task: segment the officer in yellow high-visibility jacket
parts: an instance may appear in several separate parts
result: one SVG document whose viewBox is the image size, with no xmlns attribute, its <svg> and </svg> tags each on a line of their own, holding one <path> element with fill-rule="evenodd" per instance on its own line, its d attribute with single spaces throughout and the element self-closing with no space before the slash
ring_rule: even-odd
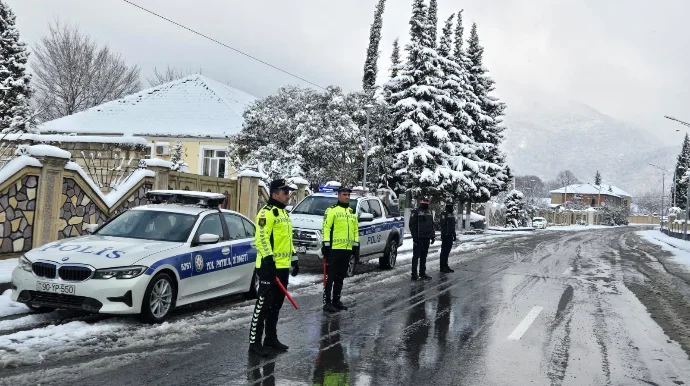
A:
<svg viewBox="0 0 690 386">
<path fill-rule="evenodd" d="M 349 206 L 351 189 L 340 187 L 338 191 L 338 203 L 328 208 L 324 214 L 323 231 L 323 240 L 322 253 L 327 264 L 327 276 L 323 295 L 324 311 L 335 312 L 348 309 L 340 300 L 343 283 L 348 268 L 350 257 L 359 253 L 359 242 L 358 219 L 354 210 Z M 333 296 L 331 300 L 331 290 Z"/>
<path fill-rule="evenodd" d="M 276 283 L 277 277 L 287 289 L 290 270 L 292 266 L 292 276 L 297 276 L 299 269 L 296 252 L 293 245 L 292 223 L 288 213 L 285 208 L 290 198 L 290 191 L 295 189 L 288 185 L 285 179 L 271 181 L 270 188 L 271 197 L 266 205 L 259 211 L 256 220 L 255 246 L 257 250 L 256 264 L 259 286 L 256 303 L 250 329 L 250 345 L 249 350 L 263 356 L 268 356 L 267 347 L 284 351 L 289 348 L 277 339 L 277 323 L 279 315 L 285 296 Z M 264 341 L 262 346 L 261 340 L 264 330 L 264 323 L 266 332 Z"/>
</svg>

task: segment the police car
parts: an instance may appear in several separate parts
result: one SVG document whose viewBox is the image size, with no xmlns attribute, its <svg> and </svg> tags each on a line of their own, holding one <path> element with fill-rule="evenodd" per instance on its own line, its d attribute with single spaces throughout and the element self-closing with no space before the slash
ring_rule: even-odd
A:
<svg viewBox="0 0 690 386">
<path fill-rule="evenodd" d="M 166 190 L 148 192 L 147 197 L 153 204 L 136 207 L 120 214 L 99 227 L 89 225 L 90 235 L 53 242 L 31 250 L 19 258 L 19 263 L 12 273 L 12 300 L 24 303 L 35 309 L 75 309 L 98 313 L 119 314 L 140 314 L 144 321 L 152 323 L 163 322 L 174 307 L 230 294 L 243 293 L 254 296 L 254 265 L 257 250 L 252 246 L 256 227 L 249 219 L 233 211 L 219 209 L 225 198 L 222 194 Z"/>
<path fill-rule="evenodd" d="M 358 216 L 360 249 L 359 256 L 352 256 L 349 263 L 347 275 L 352 277 L 357 264 L 365 261 L 378 258 L 380 267 L 386 269 L 394 268 L 397 261 L 397 250 L 402 245 L 404 237 L 404 216 L 399 213 L 396 205 L 389 208 L 377 197 L 360 190 L 353 190 L 351 194 L 350 206 Z M 337 195 L 336 191 L 340 184 L 336 182 L 331 182 L 319 188 L 319 192 L 306 197 L 293 208 L 289 208 L 293 226 L 293 242 L 300 261 L 322 260 L 321 246 L 324 215 L 327 208 L 337 203 Z"/>
</svg>

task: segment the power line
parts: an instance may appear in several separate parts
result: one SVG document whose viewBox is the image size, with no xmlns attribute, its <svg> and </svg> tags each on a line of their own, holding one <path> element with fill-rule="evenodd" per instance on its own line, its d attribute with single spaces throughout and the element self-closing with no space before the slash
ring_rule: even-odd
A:
<svg viewBox="0 0 690 386">
<path fill-rule="evenodd" d="M 301 77 L 255 57 L 208 36 L 165 17 L 128 0 L 123 0 L 123 1 L 144 11 L 178 26 L 200 36 L 252 59 L 277 70 L 303 81 L 316 87 L 326 90 L 326 88 Z"/>
</svg>

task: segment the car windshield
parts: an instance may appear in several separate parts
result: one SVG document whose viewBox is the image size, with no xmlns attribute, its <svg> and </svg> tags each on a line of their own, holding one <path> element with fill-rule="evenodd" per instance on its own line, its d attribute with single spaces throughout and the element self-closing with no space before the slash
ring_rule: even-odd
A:
<svg viewBox="0 0 690 386">
<path fill-rule="evenodd" d="M 324 215 L 327 208 L 337 203 L 337 196 L 309 196 L 297 205 L 291 212 L 293 214 Z M 350 205 L 354 212 L 356 210 L 357 200 L 351 198 Z"/>
<path fill-rule="evenodd" d="M 197 216 L 186 214 L 156 211 L 133 210 L 124 213 L 111 221 L 96 232 L 97 235 L 171 242 L 185 242 L 188 238 L 196 222 Z"/>
</svg>

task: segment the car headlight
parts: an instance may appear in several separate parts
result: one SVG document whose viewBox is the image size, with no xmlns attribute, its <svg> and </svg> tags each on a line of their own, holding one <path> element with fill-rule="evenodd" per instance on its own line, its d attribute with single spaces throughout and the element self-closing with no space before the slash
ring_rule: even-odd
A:
<svg viewBox="0 0 690 386">
<path fill-rule="evenodd" d="M 23 254 L 19 259 L 18 264 L 19 268 L 20 268 L 28 272 L 32 272 L 32 262 L 27 259 Z"/>
<path fill-rule="evenodd" d="M 130 279 L 139 276 L 145 272 L 149 268 L 142 266 L 131 266 L 129 267 L 122 267 L 114 268 L 100 269 L 96 270 L 94 274 L 93 279 L 109 279 L 113 278 L 120 279 Z"/>
</svg>

